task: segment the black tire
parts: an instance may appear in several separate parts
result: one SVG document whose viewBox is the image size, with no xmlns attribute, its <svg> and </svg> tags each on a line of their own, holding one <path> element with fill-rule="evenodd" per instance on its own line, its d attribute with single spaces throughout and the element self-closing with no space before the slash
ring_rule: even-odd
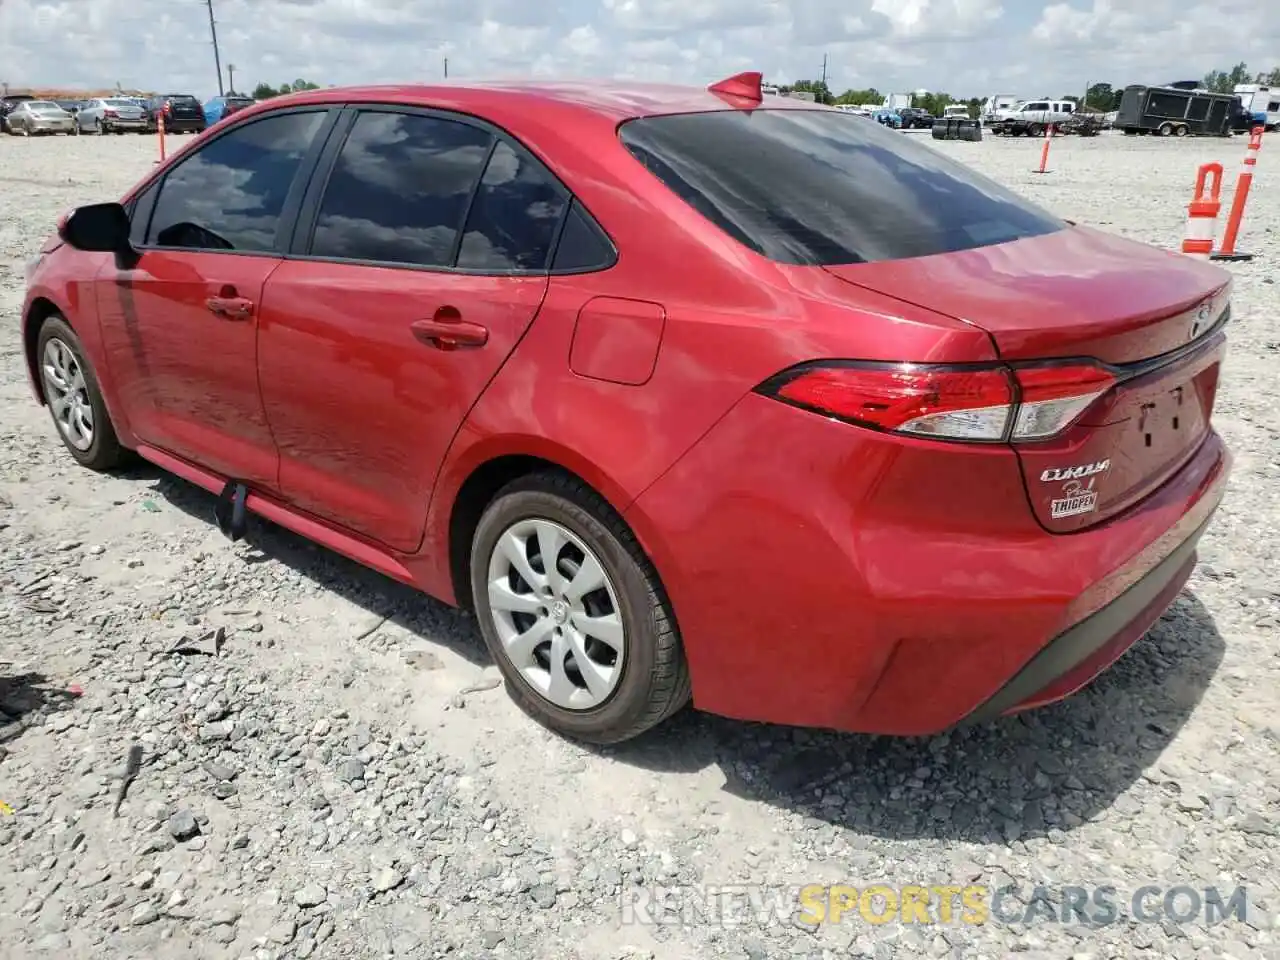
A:
<svg viewBox="0 0 1280 960">
<path fill-rule="evenodd" d="M 1188 132 L 1188 128 L 1182 124 L 1175 126 L 1174 135 L 1179 138 L 1187 136 Z"/>
<path fill-rule="evenodd" d="M 1171 135 L 1174 129 L 1172 124 L 1165 122 L 1160 125 L 1157 132 L 1162 137 L 1167 137 Z"/>
<path fill-rule="evenodd" d="M 481 516 L 471 544 L 470 579 L 476 613 L 487 648 L 504 677 L 509 695 L 530 717 L 564 736 L 595 744 L 618 743 L 640 735 L 684 707 L 691 698 L 690 678 L 675 620 L 655 572 L 626 523 L 604 499 L 579 480 L 556 470 L 521 477 L 499 491 Z M 561 708 L 543 697 L 523 677 L 502 648 L 491 613 L 488 596 L 488 563 L 497 541 L 514 523 L 535 518 L 553 521 L 573 533 L 596 554 L 614 586 L 627 640 L 621 675 L 616 688 L 603 703 L 589 710 L 574 711 Z"/>
<path fill-rule="evenodd" d="M 110 419 L 95 373 L 86 358 L 81 343 L 73 330 L 61 316 L 53 315 L 46 319 L 40 329 L 37 340 L 36 359 L 38 367 L 43 365 L 46 347 L 51 340 L 57 339 L 71 352 L 83 376 L 94 419 L 94 434 L 92 444 L 85 450 L 79 450 L 68 441 L 58 426 L 51 405 L 50 414 L 59 437 L 73 457 L 81 466 L 97 471 L 107 471 L 117 467 L 127 459 L 127 451 L 120 443 Z"/>
<path fill-rule="evenodd" d="M 95 134 L 101 136 L 107 134 L 108 130 L 106 125 L 101 118 L 95 118 Z"/>
</svg>

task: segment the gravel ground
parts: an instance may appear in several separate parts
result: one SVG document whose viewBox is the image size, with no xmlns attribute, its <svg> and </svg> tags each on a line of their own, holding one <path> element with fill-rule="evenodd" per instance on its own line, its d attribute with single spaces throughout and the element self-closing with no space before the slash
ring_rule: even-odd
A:
<svg viewBox="0 0 1280 960">
<path fill-rule="evenodd" d="M 462 958 L 961 957 L 1280 957 L 1280 719 L 1280 591 L 1276 582 L 1280 421 L 1271 388 L 1280 354 L 1280 189 L 1265 145 L 1240 245 L 1260 256 L 1237 267 L 1235 330 L 1215 420 L 1239 458 L 1228 497 L 1206 537 L 1191 584 L 1149 636 L 1086 693 L 1026 717 L 933 739 L 887 740 L 730 722 L 689 712 L 637 743 L 610 750 L 587 750 L 545 734 L 508 702 L 469 619 L 279 530 L 259 523 L 246 541 L 232 546 L 212 526 L 210 496 L 146 467 L 107 478 L 77 469 L 27 391 L 17 334 L 23 266 L 67 206 L 117 196 L 155 159 L 151 137 L 19 140 L 0 136 L 0 314 L 8 332 L 0 341 L 0 795 L 0 932 L 6 957 L 113 958 L 458 957 Z M 1123 906 L 1117 922 L 873 924 L 852 913 L 817 928 L 737 910 L 716 922 L 646 925 L 624 908 L 645 885 L 1018 884 L 1022 903 L 1042 884 L 1055 911 L 1064 885 L 1113 885 Z M 1167 247 L 1178 244 L 1197 163 L 1219 158 L 1233 180 L 1245 142 L 1104 138 L 1054 142 L 1048 176 L 1032 175 L 1041 145 L 1026 140 L 937 145 L 1068 217 Z M 1144 885 L 1248 890 L 1244 920 L 1140 923 L 1122 909 L 1129 893 Z M 133 744 L 141 747 L 140 766 L 115 814 Z"/>
</svg>

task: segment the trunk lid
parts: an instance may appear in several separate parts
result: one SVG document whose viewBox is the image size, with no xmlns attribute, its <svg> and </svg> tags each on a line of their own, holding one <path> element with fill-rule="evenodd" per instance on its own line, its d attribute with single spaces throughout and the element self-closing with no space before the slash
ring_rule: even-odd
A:
<svg viewBox="0 0 1280 960">
<path fill-rule="evenodd" d="M 987 332 L 1001 358 L 1015 368 L 1043 369 L 1043 361 L 1094 361 L 1115 381 L 1066 431 L 1046 440 L 1015 443 L 1032 511 L 1047 530 L 1066 534 L 1101 522 L 1145 499 L 1183 466 L 1208 434 L 1225 342 L 1222 326 L 1227 318 L 1231 277 L 1213 265 L 1088 228 L 1074 226 L 1056 233 L 939 256 L 823 268 L 845 281 L 965 321 Z"/>
</svg>

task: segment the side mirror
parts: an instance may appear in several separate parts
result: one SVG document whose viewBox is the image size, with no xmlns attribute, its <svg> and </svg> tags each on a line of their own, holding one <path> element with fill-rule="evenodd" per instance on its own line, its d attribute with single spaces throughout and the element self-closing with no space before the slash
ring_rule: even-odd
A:
<svg viewBox="0 0 1280 960">
<path fill-rule="evenodd" d="M 61 225 L 58 232 L 61 239 L 74 249 L 91 252 L 125 253 L 131 251 L 130 242 L 131 224 L 126 210 L 120 203 L 110 202 L 82 206 L 75 209 Z"/>
</svg>

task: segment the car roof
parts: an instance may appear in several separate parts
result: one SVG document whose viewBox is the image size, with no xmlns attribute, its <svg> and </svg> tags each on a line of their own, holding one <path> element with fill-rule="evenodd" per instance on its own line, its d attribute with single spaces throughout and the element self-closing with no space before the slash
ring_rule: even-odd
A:
<svg viewBox="0 0 1280 960">
<path fill-rule="evenodd" d="M 332 87 L 296 93 L 266 101 L 273 106 L 339 102 L 389 102 L 407 105 L 435 106 L 488 116 L 496 111 L 520 113 L 543 106 L 576 113 L 594 115 L 615 122 L 646 116 L 731 109 L 732 105 L 706 88 L 681 85 L 616 81 L 556 80 L 493 80 L 443 83 Z M 821 105 L 798 99 L 771 95 L 763 97 L 757 109 L 823 109 Z"/>
</svg>

